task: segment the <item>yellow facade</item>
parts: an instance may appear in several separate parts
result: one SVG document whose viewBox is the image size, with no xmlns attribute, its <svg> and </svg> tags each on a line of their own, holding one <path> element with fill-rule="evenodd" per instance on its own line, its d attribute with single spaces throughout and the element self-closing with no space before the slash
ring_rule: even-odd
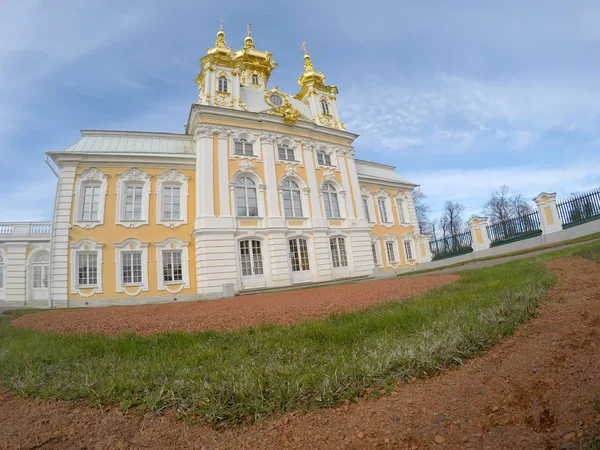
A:
<svg viewBox="0 0 600 450">
<path fill-rule="evenodd" d="M 175 228 L 171 228 L 158 224 L 156 220 L 157 213 L 156 176 L 164 173 L 166 169 L 154 168 L 148 168 L 141 166 L 140 169 L 152 176 L 148 216 L 148 223 L 135 228 L 128 228 L 116 223 L 118 195 L 117 190 L 118 175 L 132 167 L 101 167 L 102 172 L 108 176 L 108 183 L 105 204 L 103 224 L 90 229 L 85 229 L 78 226 L 73 226 L 69 235 L 69 240 L 71 244 L 85 238 L 91 239 L 104 245 L 103 249 L 102 292 L 93 294 L 93 299 L 126 299 L 131 298 L 126 292 L 117 292 L 116 251 L 114 244 L 122 242 L 126 239 L 133 238 L 143 242 L 148 242 L 148 256 L 149 290 L 144 293 L 144 297 L 174 296 L 165 290 L 158 291 L 156 251 L 154 244 L 168 238 L 174 237 L 189 242 L 189 259 L 188 263 L 190 279 L 190 287 L 181 291 L 178 295 L 196 294 L 195 269 L 192 233 L 194 229 L 195 205 L 195 171 L 191 169 L 178 169 L 178 171 L 189 177 L 188 186 L 187 212 L 188 216 L 187 224 L 183 224 Z M 70 293 L 69 298 L 74 301 L 88 301 L 87 297 L 74 293 Z M 75 203 L 78 196 L 74 190 L 71 211 L 76 211 Z M 80 166 L 76 170 L 77 176 L 90 167 Z M 85 295 L 89 294 L 93 289 L 79 289 Z M 68 282 L 71 287 L 71 271 L 68 271 Z M 71 223 L 76 222 L 72 212 Z"/>
</svg>

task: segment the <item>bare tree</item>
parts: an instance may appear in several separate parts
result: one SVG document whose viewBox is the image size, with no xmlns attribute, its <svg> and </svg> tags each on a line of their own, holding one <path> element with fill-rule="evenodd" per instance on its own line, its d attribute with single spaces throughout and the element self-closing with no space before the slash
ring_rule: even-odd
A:
<svg viewBox="0 0 600 450">
<path fill-rule="evenodd" d="M 431 234 L 432 230 L 432 223 L 430 220 L 429 215 L 431 211 L 429 206 L 425 202 L 426 196 L 418 186 L 412 192 L 414 204 L 416 212 L 417 220 L 421 234 Z"/>
<path fill-rule="evenodd" d="M 440 225 L 444 233 L 444 237 L 459 234 L 463 232 L 465 228 L 464 222 L 462 216 L 465 206 L 457 202 L 447 201 L 444 205 L 444 209 L 440 221 Z"/>
<path fill-rule="evenodd" d="M 499 189 L 491 191 L 490 197 L 484 208 L 484 213 L 490 218 L 492 223 L 501 222 L 509 219 L 511 215 L 512 205 L 511 199 L 509 195 L 509 187 L 506 185 L 501 185 Z"/>
<path fill-rule="evenodd" d="M 524 198 L 521 194 L 516 194 L 510 198 L 511 208 L 511 215 L 522 218 L 527 215 L 533 212 L 533 208 Z"/>
</svg>

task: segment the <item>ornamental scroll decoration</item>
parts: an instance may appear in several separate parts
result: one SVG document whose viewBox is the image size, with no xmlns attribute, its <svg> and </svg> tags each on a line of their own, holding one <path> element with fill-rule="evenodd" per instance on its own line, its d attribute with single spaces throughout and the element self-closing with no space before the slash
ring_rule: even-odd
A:
<svg viewBox="0 0 600 450">
<path fill-rule="evenodd" d="M 242 160 L 239 165 L 239 170 L 243 172 L 252 172 L 254 169 L 254 164 L 248 160 Z"/>
<path fill-rule="evenodd" d="M 323 172 L 323 176 L 325 180 L 330 181 L 337 181 L 335 176 L 335 172 L 333 170 L 329 169 L 328 169 Z"/>
<path fill-rule="evenodd" d="M 288 165 L 285 170 L 285 172 L 286 176 L 291 177 L 298 177 L 298 172 L 296 168 Z"/>
</svg>

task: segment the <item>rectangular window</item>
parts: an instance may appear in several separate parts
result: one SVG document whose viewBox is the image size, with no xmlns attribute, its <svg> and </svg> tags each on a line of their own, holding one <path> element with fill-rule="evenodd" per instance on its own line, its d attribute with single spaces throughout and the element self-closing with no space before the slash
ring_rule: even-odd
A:
<svg viewBox="0 0 600 450">
<path fill-rule="evenodd" d="M 83 194 L 82 210 L 81 215 L 81 221 L 97 221 L 98 219 L 99 200 L 100 188 L 99 186 L 85 186 Z"/>
<path fill-rule="evenodd" d="M 179 282 L 183 281 L 182 260 L 182 252 L 179 250 L 174 250 L 170 251 L 162 251 L 163 263 L 163 282 Z"/>
<path fill-rule="evenodd" d="M 122 284 L 142 284 L 142 252 L 122 252 Z"/>
<path fill-rule="evenodd" d="M 386 246 L 388 257 L 388 261 L 391 263 L 395 263 L 396 261 L 395 253 L 394 248 L 394 243 L 392 242 L 386 242 Z"/>
<path fill-rule="evenodd" d="M 252 144 L 245 141 L 246 140 L 242 140 L 240 141 L 236 141 L 235 143 L 234 152 L 236 155 L 253 156 L 253 146 Z"/>
<path fill-rule="evenodd" d="M 48 287 L 48 265 L 33 265 L 33 288 L 39 289 Z"/>
<path fill-rule="evenodd" d="M 386 205 L 385 199 L 378 199 L 378 203 L 381 221 L 383 223 L 387 223 L 388 221 Z"/>
<path fill-rule="evenodd" d="M 180 198 L 180 187 L 163 187 L 162 198 L 162 212 L 163 220 L 180 220 L 181 211 Z"/>
<path fill-rule="evenodd" d="M 402 200 L 398 199 L 397 202 L 397 206 L 400 224 L 402 224 L 406 223 L 404 213 Z"/>
<path fill-rule="evenodd" d="M 377 251 L 376 247 L 376 243 L 372 243 L 371 245 L 372 249 L 372 253 L 374 264 L 376 265 L 378 264 Z"/>
<path fill-rule="evenodd" d="M 362 200 L 365 217 L 368 222 L 371 222 L 369 210 L 368 205 L 368 200 L 367 198 L 363 198 Z"/>
<path fill-rule="evenodd" d="M 125 201 L 124 220 L 131 221 L 142 220 L 142 193 L 143 189 L 142 186 L 127 186 L 125 192 L 126 196 Z"/>
<path fill-rule="evenodd" d="M 83 253 L 77 253 L 78 275 L 78 286 L 96 286 L 98 281 L 97 278 L 97 252 L 89 252 Z"/>
<path fill-rule="evenodd" d="M 330 166 L 331 166 L 331 156 L 323 152 L 318 152 L 317 155 L 317 160 L 319 165 Z"/>
<path fill-rule="evenodd" d="M 286 145 L 283 145 L 278 147 L 278 155 L 280 160 L 296 161 L 295 160 L 294 153 L 293 149 Z"/>
<path fill-rule="evenodd" d="M 330 238 L 330 245 L 332 256 L 332 262 L 334 268 L 343 267 L 347 267 L 348 264 L 344 239 L 342 238 Z"/>
<path fill-rule="evenodd" d="M 406 258 L 408 260 L 413 260 L 412 249 L 411 245 L 409 241 L 404 241 L 404 246 Z"/>
</svg>

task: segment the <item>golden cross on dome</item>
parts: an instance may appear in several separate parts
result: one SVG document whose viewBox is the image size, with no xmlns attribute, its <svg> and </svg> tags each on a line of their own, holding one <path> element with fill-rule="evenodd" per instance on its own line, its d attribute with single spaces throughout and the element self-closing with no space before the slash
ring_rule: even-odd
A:
<svg viewBox="0 0 600 450">
<path fill-rule="evenodd" d="M 303 50 L 305 55 L 307 55 L 308 54 L 306 48 L 306 41 L 305 41 L 303 42 L 302 43 L 302 50 Z"/>
<path fill-rule="evenodd" d="M 223 27 L 224 17 L 221 17 L 220 24 L 220 31 L 223 31 Z"/>
<path fill-rule="evenodd" d="M 246 32 L 246 36 L 249 37 L 251 36 L 251 29 L 252 23 L 248 23 L 247 26 Z"/>
</svg>

